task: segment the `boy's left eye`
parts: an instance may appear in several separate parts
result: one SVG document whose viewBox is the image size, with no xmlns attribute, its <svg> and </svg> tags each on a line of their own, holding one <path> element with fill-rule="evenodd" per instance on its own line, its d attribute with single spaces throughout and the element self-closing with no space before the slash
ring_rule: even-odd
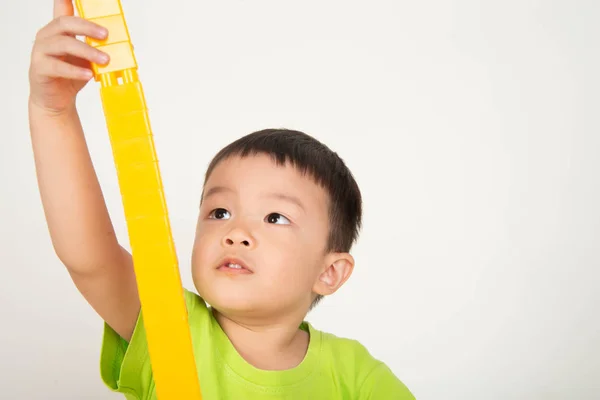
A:
<svg viewBox="0 0 600 400">
<path fill-rule="evenodd" d="M 265 219 L 268 223 L 275 224 L 289 224 L 291 223 L 287 218 L 282 215 L 278 213 L 270 213 Z"/>
</svg>

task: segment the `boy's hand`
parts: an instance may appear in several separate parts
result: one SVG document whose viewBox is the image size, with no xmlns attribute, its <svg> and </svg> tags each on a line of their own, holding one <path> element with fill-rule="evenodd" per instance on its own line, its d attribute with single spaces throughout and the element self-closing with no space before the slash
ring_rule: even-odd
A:
<svg viewBox="0 0 600 400">
<path fill-rule="evenodd" d="M 45 110 L 55 113 L 60 113 L 74 105 L 76 96 L 92 77 L 90 62 L 104 65 L 108 63 L 108 55 L 84 42 L 77 39 L 76 35 L 102 40 L 106 37 L 107 33 L 106 29 L 94 23 L 75 16 L 72 0 L 54 0 L 54 19 L 38 32 L 32 51 L 29 75 L 30 85 L 30 101 L 37 106 Z"/>
</svg>

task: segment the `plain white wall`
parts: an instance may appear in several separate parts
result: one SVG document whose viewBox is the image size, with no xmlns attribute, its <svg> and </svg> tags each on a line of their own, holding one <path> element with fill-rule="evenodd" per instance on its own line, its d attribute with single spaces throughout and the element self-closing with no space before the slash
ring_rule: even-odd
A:
<svg viewBox="0 0 600 400">
<path fill-rule="evenodd" d="M 599 77 L 599 3 L 591 0 L 481 2 L 464 0 L 412 1 L 191 1 L 123 0 L 148 100 L 184 283 L 192 289 L 188 266 L 203 172 L 212 155 L 231 140 L 257 129 L 282 126 L 308 131 L 339 152 L 355 173 L 365 197 L 365 226 L 355 254 L 358 263 L 352 279 L 338 294 L 324 302 L 308 317 L 319 329 L 358 339 L 389 365 L 420 399 L 597 399 L 600 386 L 600 323 L 597 310 L 600 299 L 600 168 Z M 0 397 L 14 399 L 118 399 L 101 384 L 98 367 L 102 323 L 79 295 L 52 251 L 36 186 L 26 115 L 29 55 L 35 32 L 51 18 L 52 0 L 1 1 L 0 185 Z M 78 99 L 92 155 L 121 240 L 127 240 L 116 178 L 96 84 L 90 84 Z"/>
</svg>

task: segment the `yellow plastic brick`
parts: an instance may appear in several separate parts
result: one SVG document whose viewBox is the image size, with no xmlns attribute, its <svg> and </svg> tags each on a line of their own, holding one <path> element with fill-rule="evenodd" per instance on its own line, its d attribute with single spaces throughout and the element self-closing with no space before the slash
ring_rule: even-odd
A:
<svg viewBox="0 0 600 400">
<path fill-rule="evenodd" d="M 111 62 L 106 66 L 93 66 L 95 77 L 101 84 L 100 92 L 115 163 L 133 258 L 136 277 L 146 332 L 153 375 L 159 400 L 201 400 L 201 394 L 194 356 L 183 290 L 170 225 L 152 132 L 142 86 L 137 76 L 137 66 L 121 5 L 120 0 L 76 0 L 77 11 L 83 17 L 97 22 L 111 30 L 106 41 L 89 43 L 111 54 Z"/>
<path fill-rule="evenodd" d="M 118 14 L 105 17 L 94 18 L 90 20 L 99 25 L 102 26 L 108 30 L 108 35 L 105 39 L 101 40 L 90 38 L 86 38 L 87 42 L 94 47 L 98 47 L 103 45 L 124 42 L 129 42 L 130 38 L 128 30 L 122 14 Z"/>
<path fill-rule="evenodd" d="M 120 42 L 122 43 L 117 43 L 99 46 L 97 48 L 109 55 L 111 61 L 108 65 L 104 66 L 93 64 L 92 67 L 96 75 L 114 72 L 117 72 L 129 69 L 137 69 L 137 62 L 135 58 L 133 48 L 130 42 Z"/>
<path fill-rule="evenodd" d="M 108 16 L 118 14 L 123 14 L 121 4 L 119 0 L 76 0 L 76 4 L 79 14 L 82 18 L 89 19 Z"/>
<path fill-rule="evenodd" d="M 122 7 L 119 0 L 76 0 L 76 6 L 81 17 L 87 19 L 107 28 L 109 32 L 108 37 L 103 40 L 97 40 L 86 37 L 86 42 L 95 47 L 108 54 L 111 60 L 108 65 L 101 65 L 93 64 L 92 68 L 97 81 L 100 75 L 110 73 L 116 73 L 116 77 L 121 75 L 117 73 L 129 69 L 137 70 L 137 63 L 126 22 L 122 11 Z"/>
</svg>

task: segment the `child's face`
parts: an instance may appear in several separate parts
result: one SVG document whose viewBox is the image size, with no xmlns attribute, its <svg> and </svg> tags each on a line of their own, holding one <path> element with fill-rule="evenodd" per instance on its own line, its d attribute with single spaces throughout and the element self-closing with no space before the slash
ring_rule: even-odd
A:
<svg viewBox="0 0 600 400">
<path fill-rule="evenodd" d="M 223 313 L 238 313 L 262 316 L 289 313 L 294 310 L 307 309 L 313 300 L 313 290 L 320 280 L 329 260 L 325 251 L 329 232 L 328 199 L 327 193 L 307 176 L 302 176 L 292 165 L 277 166 L 267 154 L 242 158 L 233 156 L 217 165 L 206 183 L 198 223 L 192 261 L 194 283 L 200 294 L 207 302 Z M 242 264 L 242 270 L 236 265 L 227 265 L 228 262 Z"/>
</svg>

